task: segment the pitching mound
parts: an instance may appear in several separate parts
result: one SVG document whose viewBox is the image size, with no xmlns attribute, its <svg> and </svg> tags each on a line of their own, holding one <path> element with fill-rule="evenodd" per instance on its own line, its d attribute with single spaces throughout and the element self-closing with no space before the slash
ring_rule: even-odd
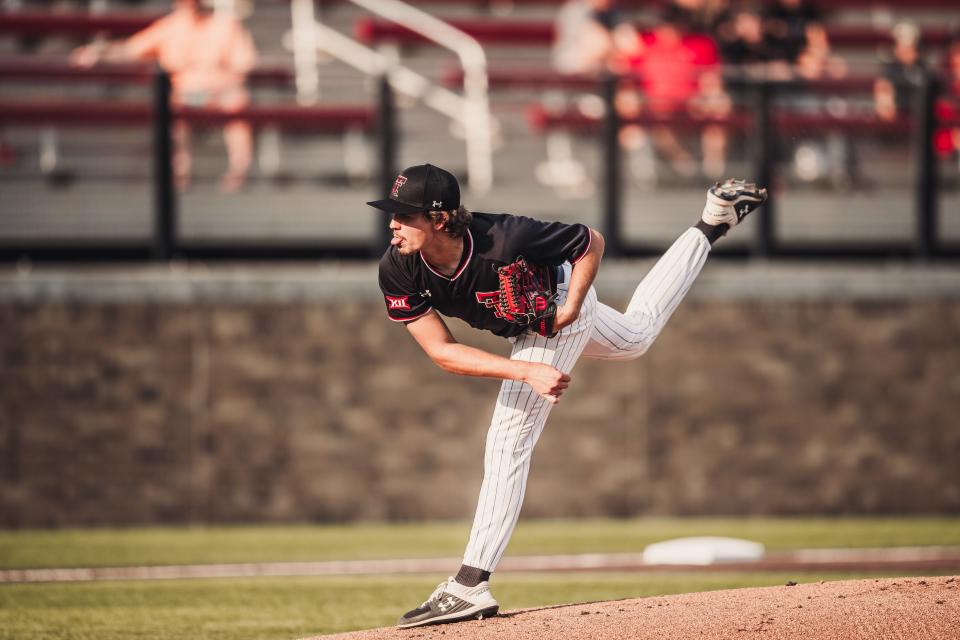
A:
<svg viewBox="0 0 960 640">
<path fill-rule="evenodd" d="M 414 639 L 437 640 L 442 636 L 468 640 L 555 640 L 565 638 L 580 640 L 630 640 L 649 639 L 692 640 L 758 637 L 766 639 L 843 640 L 853 639 L 956 640 L 960 637 L 960 578 L 932 577 L 847 581 L 721 591 L 511 611 L 492 619 L 403 630 L 387 628 L 324 637 L 348 640 Z"/>
</svg>

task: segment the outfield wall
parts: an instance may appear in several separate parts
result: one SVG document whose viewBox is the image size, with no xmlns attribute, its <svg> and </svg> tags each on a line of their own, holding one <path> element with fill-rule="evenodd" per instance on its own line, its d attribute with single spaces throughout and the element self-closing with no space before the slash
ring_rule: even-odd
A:
<svg viewBox="0 0 960 640">
<path fill-rule="evenodd" d="M 372 264 L 354 267 L 217 268 L 5 272 L 0 281 L 0 525 L 19 527 L 178 522 L 320 521 L 471 517 L 481 478 L 483 440 L 498 383 L 447 375 L 430 363 L 400 325 L 385 321 Z M 960 502 L 960 270 L 942 267 L 855 267 L 728 266 L 711 264 L 650 352 L 639 361 L 620 363 L 581 361 L 535 452 L 523 517 L 676 514 L 959 513 Z M 598 286 L 603 300 L 622 304 L 646 263 L 607 264 Z M 507 354 L 506 343 L 452 323 L 462 341 Z"/>
</svg>

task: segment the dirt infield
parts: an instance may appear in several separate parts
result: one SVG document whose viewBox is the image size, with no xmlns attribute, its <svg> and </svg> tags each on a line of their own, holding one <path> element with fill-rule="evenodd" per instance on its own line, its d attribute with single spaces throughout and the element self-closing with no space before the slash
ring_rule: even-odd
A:
<svg viewBox="0 0 960 640">
<path fill-rule="evenodd" d="M 448 637 L 470 640 L 640 640 L 644 639 L 699 640 L 758 637 L 770 640 L 788 639 L 819 640 L 853 639 L 956 640 L 960 637 L 960 577 L 942 577 L 873 579 L 731 590 L 510 611 L 491 619 L 407 630 L 389 628 L 327 636 L 323 640 L 437 640 Z"/>
</svg>

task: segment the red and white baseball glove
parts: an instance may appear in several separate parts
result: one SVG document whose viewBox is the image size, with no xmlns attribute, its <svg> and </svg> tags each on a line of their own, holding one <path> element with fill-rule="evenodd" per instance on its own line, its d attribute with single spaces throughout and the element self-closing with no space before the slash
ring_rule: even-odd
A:
<svg viewBox="0 0 960 640">
<path fill-rule="evenodd" d="M 519 257 L 516 261 L 497 269 L 500 285 L 497 307 L 504 318 L 512 322 L 529 326 L 540 335 L 551 337 L 556 333 L 553 328 L 557 308 L 549 268 L 544 266 L 531 264 Z"/>
</svg>

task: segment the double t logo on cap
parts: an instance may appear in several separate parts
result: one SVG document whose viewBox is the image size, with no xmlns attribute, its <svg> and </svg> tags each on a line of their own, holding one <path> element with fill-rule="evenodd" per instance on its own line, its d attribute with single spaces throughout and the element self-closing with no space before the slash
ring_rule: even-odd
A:
<svg viewBox="0 0 960 640">
<path fill-rule="evenodd" d="M 399 189 L 406 183 L 407 179 L 404 175 L 399 175 L 396 179 L 392 188 L 391 193 L 391 198 L 399 198 Z"/>
</svg>

